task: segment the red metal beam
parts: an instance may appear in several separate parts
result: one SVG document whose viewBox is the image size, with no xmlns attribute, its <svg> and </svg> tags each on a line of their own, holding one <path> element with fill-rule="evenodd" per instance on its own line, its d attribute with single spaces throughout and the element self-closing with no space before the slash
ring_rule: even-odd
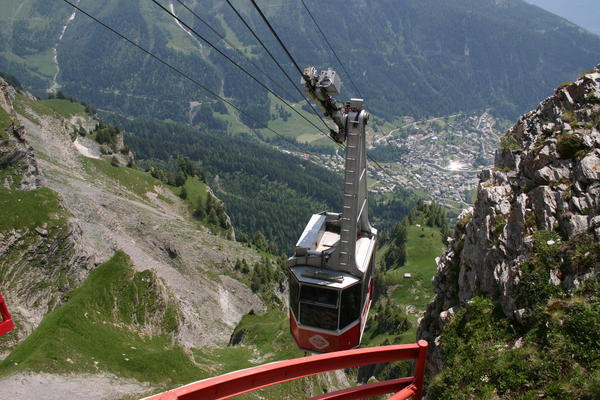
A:
<svg viewBox="0 0 600 400">
<path fill-rule="evenodd" d="M 225 399 L 276 384 L 334 370 L 401 360 L 418 359 L 416 372 L 424 373 L 424 363 L 428 346 L 426 340 L 419 343 L 350 350 L 323 354 L 277 362 L 227 374 L 197 382 L 160 394 L 146 398 L 149 400 L 214 400 Z M 409 390 L 403 389 L 399 394 L 404 392 L 405 397 L 397 397 L 397 399 L 407 398 L 415 393 L 414 400 L 421 399 L 416 394 L 419 388 L 414 387 L 419 381 L 421 386 L 424 378 L 415 374 L 414 383 Z M 353 397 L 354 399 L 364 398 L 370 396 Z M 355 393 L 361 393 L 358 388 Z M 370 389 L 367 384 L 366 391 Z M 418 364 L 422 362 L 422 367 Z"/>
<path fill-rule="evenodd" d="M 390 400 L 405 400 L 411 397 L 412 396 L 414 396 L 413 399 L 418 400 L 422 399 L 421 398 L 417 396 L 417 391 L 418 391 L 415 385 L 410 385 L 403 389 L 399 392 L 392 396 L 387 399 Z"/>
<path fill-rule="evenodd" d="M 5 302 L 1 294 L 0 295 L 0 317 L 1 315 L 0 324 L 0 336 L 4 335 L 14 329 L 14 324 Z"/>
<path fill-rule="evenodd" d="M 382 382 L 378 382 L 349 388 L 325 394 L 308 399 L 309 400 L 359 400 L 376 396 L 383 395 L 400 391 L 414 382 L 414 377 L 406 377 Z"/>
</svg>

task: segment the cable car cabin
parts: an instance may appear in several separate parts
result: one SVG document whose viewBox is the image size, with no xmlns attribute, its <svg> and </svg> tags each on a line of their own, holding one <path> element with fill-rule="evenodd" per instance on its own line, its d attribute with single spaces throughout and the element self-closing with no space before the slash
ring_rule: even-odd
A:
<svg viewBox="0 0 600 400">
<path fill-rule="evenodd" d="M 290 330 L 299 348 L 313 352 L 327 352 L 351 349 L 359 346 L 365 326 L 373 295 L 373 273 L 375 254 L 376 230 L 372 229 L 370 237 L 359 237 L 356 241 L 356 255 L 357 273 L 351 273 L 330 268 L 327 266 L 339 266 L 340 258 L 340 214 L 324 213 L 313 215 L 296 246 L 295 255 L 289 259 L 289 276 Z"/>
</svg>

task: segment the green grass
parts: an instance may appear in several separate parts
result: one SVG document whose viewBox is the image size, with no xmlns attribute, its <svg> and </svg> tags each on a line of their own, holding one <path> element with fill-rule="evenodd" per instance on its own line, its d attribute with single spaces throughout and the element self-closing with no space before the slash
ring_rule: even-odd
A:
<svg viewBox="0 0 600 400">
<path fill-rule="evenodd" d="M 271 310 L 261 315 L 245 315 L 237 326 L 234 334 L 243 335 L 241 344 L 215 349 L 195 349 L 193 352 L 196 363 L 213 367 L 213 376 L 271 362 L 301 357 L 306 354 L 299 350 L 289 332 L 289 323 L 287 313 L 277 310 Z M 314 378 L 306 378 L 281 384 L 239 397 L 239 399 L 294 399 L 306 397 L 306 387 L 310 380 L 314 384 L 318 381 Z M 324 392 L 319 385 L 314 385 L 318 395 Z"/>
<path fill-rule="evenodd" d="M 246 133 L 250 134 L 251 130 L 238 119 L 235 115 L 235 111 L 230 105 L 226 105 L 228 112 L 227 114 L 223 114 L 215 112 L 213 114 L 214 117 L 226 122 L 228 127 L 227 129 L 229 133 L 235 134 Z"/>
<path fill-rule="evenodd" d="M 9 127 L 10 127 L 13 122 L 12 118 L 10 116 L 4 109 L 0 107 L 0 134 L 1 134 L 5 135 L 4 130 Z"/>
<path fill-rule="evenodd" d="M 37 70 L 37 72 L 44 76 L 48 77 L 52 77 L 56 72 L 56 66 L 53 60 L 53 53 L 51 48 L 46 50 L 23 58 L 23 59 L 28 67 Z"/>
<path fill-rule="evenodd" d="M 0 16 L 0 20 L 4 21 L 8 21 L 11 20 L 12 15 L 14 12 L 18 7 L 21 2 L 20 0 L 4 0 L 3 3 L 3 12 Z"/>
<path fill-rule="evenodd" d="M 600 393 L 599 354 L 600 336 L 597 326 L 600 315 L 597 283 L 592 283 L 587 295 L 576 294 L 572 297 L 563 294 L 546 302 L 537 310 L 532 310 L 536 322 L 531 326 L 520 326 L 506 318 L 498 304 L 492 298 L 478 297 L 471 299 L 466 307 L 462 308 L 444 329 L 441 338 L 445 369 L 429 382 L 428 397 L 433 400 L 453 398 L 460 399 L 531 399 L 542 398 L 551 399 L 590 400 L 599 398 Z M 512 346 L 518 338 L 522 346 Z"/>
<path fill-rule="evenodd" d="M 39 101 L 43 104 L 47 106 L 55 112 L 63 117 L 68 118 L 73 115 L 78 114 L 84 114 L 85 110 L 84 106 L 76 102 L 72 102 L 68 100 L 62 99 L 50 99 Z"/>
<path fill-rule="evenodd" d="M 368 330 L 365 335 L 364 345 L 372 346 L 381 344 L 387 339 L 396 344 L 415 342 L 417 321 L 422 314 L 433 297 L 433 287 L 431 282 L 436 270 L 435 258 L 441 255 L 444 250 L 439 228 L 425 226 L 424 222 L 419 219 L 407 228 L 407 241 L 406 246 L 407 260 L 404 266 L 384 272 L 380 272 L 383 276 L 383 281 L 386 288 L 392 288 L 389 298 L 391 306 L 404 308 L 409 305 L 414 306 L 417 314 L 407 314 L 412 327 L 398 337 L 386 334 L 375 335 Z M 402 276 L 406 273 L 410 273 L 412 277 L 408 279 Z M 380 256 L 385 252 L 385 248 L 378 250 Z"/>
<path fill-rule="evenodd" d="M 400 285 L 393 292 L 393 299 L 400 304 L 410 304 L 414 305 L 419 309 L 424 309 L 433 297 L 433 293 L 431 279 L 435 274 L 436 267 L 434 259 L 442 254 L 443 248 L 440 233 L 438 228 L 431 228 L 421 223 L 419 228 L 414 224 L 408 227 L 407 254 L 407 262 L 403 267 L 390 271 L 384 275 L 389 284 L 395 284 Z M 403 273 L 411 273 L 413 278 L 407 279 L 403 278 Z"/>
<path fill-rule="evenodd" d="M 156 336 L 143 336 L 138 333 L 141 314 L 159 319 L 157 315 L 163 316 L 159 324 L 172 325 L 172 311 L 160 298 L 155 275 L 149 272 L 135 272 L 127 255 L 118 251 L 111 259 L 96 268 L 81 287 L 71 293 L 68 302 L 46 316 L 36 330 L 19 345 L 12 352 L 0 365 L 0 376 L 22 370 L 43 371 L 56 373 L 109 371 L 119 376 L 171 386 L 193 381 L 206 376 L 187 356 L 183 349 L 173 344 L 170 336 L 163 334 Z"/>
<path fill-rule="evenodd" d="M 69 215 L 62 208 L 57 194 L 48 188 L 42 188 L 30 191 L 12 190 L 0 187 L 0 231 L 12 229 L 32 229 L 47 223 L 51 226 L 61 223 Z"/>
<path fill-rule="evenodd" d="M 280 118 L 268 121 L 268 127 L 276 131 L 283 136 L 289 138 L 294 138 L 300 141 L 315 144 L 335 146 L 334 142 L 324 137 L 317 129 L 275 97 L 270 94 L 271 106 L 271 114 L 278 115 L 276 105 L 282 106 L 286 112 L 291 113 L 286 122 Z M 302 103 L 292 104 L 297 111 L 309 120 L 315 125 L 321 129 L 325 129 L 323 124 L 314 114 L 307 112 L 302 109 Z M 273 137 L 276 135 L 268 129 L 260 129 L 260 132 L 267 137 Z M 328 124 L 333 127 L 334 125 L 330 120 Z"/>
<path fill-rule="evenodd" d="M 250 367 L 264 363 L 301 357 L 305 354 L 297 348 L 294 341 L 289 332 L 289 323 L 287 313 L 277 310 L 272 310 L 260 315 L 245 315 L 237 326 L 233 335 L 242 335 L 241 344 L 222 348 L 205 350 L 195 349 L 194 354 L 197 361 L 202 360 L 208 364 L 217 366 L 215 372 L 219 374 Z"/>
<path fill-rule="evenodd" d="M 154 187 L 164 185 L 161 181 L 153 177 L 147 172 L 125 167 L 118 167 L 111 165 L 108 161 L 88 158 L 84 158 L 83 161 L 87 172 L 93 176 L 98 172 L 106 176 L 121 186 L 125 189 L 134 193 L 143 199 L 147 199 L 146 193 L 155 191 Z"/>
<path fill-rule="evenodd" d="M 29 108 L 33 110 L 31 103 L 34 103 L 24 95 L 20 93 L 18 93 L 14 102 L 13 103 L 13 107 L 15 112 L 25 117 L 31 121 L 39 125 L 40 121 L 29 112 Z"/>
<path fill-rule="evenodd" d="M 206 207 L 207 195 L 208 195 L 207 186 L 206 184 L 202 182 L 196 177 L 188 177 L 186 181 L 183 186 L 185 188 L 187 195 L 184 201 L 189 207 L 192 211 L 200 205 L 204 208 Z M 175 187 L 169 186 L 169 190 L 170 188 L 178 197 L 181 193 L 182 187 Z"/>
</svg>

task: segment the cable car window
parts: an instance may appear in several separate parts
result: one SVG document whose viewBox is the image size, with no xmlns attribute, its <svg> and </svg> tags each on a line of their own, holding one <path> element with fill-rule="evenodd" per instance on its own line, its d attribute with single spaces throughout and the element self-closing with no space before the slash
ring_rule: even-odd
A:
<svg viewBox="0 0 600 400">
<path fill-rule="evenodd" d="M 298 316 L 299 298 L 300 286 L 293 273 L 290 272 L 289 277 L 289 298 L 290 308 L 297 320 Z"/>
<path fill-rule="evenodd" d="M 360 318 L 361 296 L 362 287 L 359 283 L 353 286 L 342 291 L 341 300 L 340 330 L 342 329 L 351 323 L 355 321 Z"/>
<path fill-rule="evenodd" d="M 301 300 L 305 301 L 304 300 L 317 303 L 325 304 L 337 307 L 338 293 L 340 293 L 336 290 L 327 289 L 319 287 L 306 285 L 302 285 L 300 295 Z"/>
<path fill-rule="evenodd" d="M 306 303 L 300 303 L 300 323 L 303 325 L 329 330 L 337 330 L 338 309 L 329 307 Z"/>
</svg>

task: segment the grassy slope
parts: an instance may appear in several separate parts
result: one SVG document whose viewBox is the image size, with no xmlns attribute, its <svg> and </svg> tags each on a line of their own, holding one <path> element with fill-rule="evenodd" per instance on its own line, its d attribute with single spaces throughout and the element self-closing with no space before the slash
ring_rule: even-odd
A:
<svg viewBox="0 0 600 400">
<path fill-rule="evenodd" d="M 22 57 L 17 55 L 7 47 L 0 51 L 0 56 L 7 59 L 9 62 L 19 64 L 26 67 L 30 73 L 37 78 L 49 81 L 56 71 L 56 68 L 53 61 L 53 55 L 51 49 L 47 49 L 31 55 Z M 3 0 L 2 5 L 2 13 L 0 13 L 0 31 L 7 37 L 11 34 L 16 20 L 25 19 L 24 16 L 30 15 L 33 2 L 17 0 Z M 28 18 L 27 20 L 31 27 L 42 27 L 48 22 L 43 18 Z M 18 9 L 19 13 L 16 13 Z"/>
<path fill-rule="evenodd" d="M 208 193 L 208 188 L 206 184 L 202 182 L 196 177 L 188 177 L 184 185 L 182 186 L 185 188 L 187 195 L 184 201 L 192 212 L 196 207 L 200 206 L 204 208 L 206 204 Z M 182 189 L 182 187 L 169 187 L 176 195 L 180 196 Z"/>
<path fill-rule="evenodd" d="M 242 342 L 237 345 L 219 349 L 212 349 L 193 352 L 197 362 L 202 360 L 202 364 L 212 365 L 215 369 L 214 375 L 281 360 L 303 357 L 305 353 L 298 349 L 289 332 L 289 323 L 287 313 L 273 309 L 262 315 L 245 315 L 237 326 L 233 336 L 238 335 L 242 336 Z M 296 399 L 306 397 L 306 388 L 308 384 L 313 386 L 316 394 L 327 393 L 328 389 L 314 377 L 289 382 L 277 385 L 238 397 L 241 399 Z"/>
<path fill-rule="evenodd" d="M 47 100 L 43 100 L 39 102 L 46 105 L 56 113 L 63 117 L 68 118 L 73 115 L 78 114 L 84 114 L 84 106 L 79 103 L 68 100 L 62 99 L 51 99 Z"/>
<path fill-rule="evenodd" d="M 408 314 L 412 327 L 398 338 L 385 334 L 374 335 L 368 324 L 363 344 L 371 346 L 383 343 L 387 339 L 402 343 L 411 343 L 415 341 L 418 318 L 422 315 L 433 296 L 433 288 L 431 280 L 435 273 L 436 267 L 434 259 L 442 254 L 443 248 L 439 229 L 426 226 L 423 221 L 416 220 L 415 224 L 408 227 L 407 231 L 408 235 L 406 248 L 407 254 L 407 260 L 404 266 L 383 273 L 383 281 L 386 288 L 391 289 L 388 293 L 389 298 L 393 307 L 402 307 L 413 306 L 416 312 Z M 406 273 L 410 273 L 413 278 L 407 279 L 402 277 Z M 380 249 L 379 254 L 383 254 L 385 249 Z"/>
<path fill-rule="evenodd" d="M 0 363 L 0 376 L 26 370 L 56 373 L 70 373 L 107 371 L 119 376 L 151 382 L 162 390 L 188 382 L 268 362 L 303 356 L 289 335 L 287 314 L 274 309 L 262 315 L 246 315 L 236 330 L 245 330 L 245 338 L 242 344 L 223 348 L 192 349 L 193 359 L 181 348 L 173 344 L 170 335 L 143 336 L 138 333 L 143 322 L 138 319 L 149 311 L 162 307 L 148 287 L 156 279 L 151 272 L 135 272 L 125 254 L 118 251 L 113 258 L 95 269 L 81 287 L 68 294 L 68 302 L 47 315 L 38 328 Z M 51 220 L 66 218 L 67 213 L 60 208 L 58 195 L 46 188 L 28 192 L 0 188 L 0 229 L 33 228 L 48 223 L 48 230 L 52 230 Z M 105 160 L 84 159 L 86 170 L 105 185 L 107 176 L 118 192 L 146 200 L 146 194 L 162 183 L 147 173 L 133 169 L 113 166 Z M 35 122 L 37 115 L 67 116 L 80 111 L 78 104 L 62 100 L 33 101 L 19 94 L 17 110 Z M 313 377 L 265 389 L 242 397 L 247 399 L 268 398 L 296 399 L 305 395 L 307 385 L 313 386 L 317 394 L 328 389 Z M 185 184 L 188 205 L 206 204 L 207 186 L 195 178 L 189 178 Z M 174 329 L 173 310 L 156 323 L 167 329 Z M 169 187 L 176 195 L 182 189 Z M 32 109 L 33 113 L 25 113 L 26 108 Z"/>
<path fill-rule="evenodd" d="M 106 177 L 108 177 L 110 182 L 114 183 L 112 188 L 120 195 L 142 201 L 148 203 L 149 200 L 146 194 L 156 192 L 156 186 L 165 186 L 162 181 L 155 178 L 148 173 L 137 169 L 113 166 L 108 161 L 101 159 L 84 158 L 83 162 L 87 172 L 92 176 L 97 176 L 98 183 L 102 184 L 106 184 Z M 158 198 L 168 203 L 173 202 L 169 199 L 158 193 Z M 101 178 L 98 174 L 104 175 Z"/>
<path fill-rule="evenodd" d="M 30 191 L 13 190 L 0 187 L 0 231 L 14 229 L 33 229 L 47 223 L 51 227 L 63 221 L 67 214 L 61 207 L 57 194 L 48 188 L 42 188 Z"/>
<path fill-rule="evenodd" d="M 156 336 L 142 336 L 136 330 L 142 316 L 166 306 L 156 299 L 155 276 L 149 272 L 135 272 L 128 257 L 123 252 L 117 252 L 113 258 L 96 268 L 82 286 L 72 292 L 67 303 L 45 317 L 39 327 L 0 364 L 0 371 L 2 375 L 21 370 L 45 371 L 55 373 L 109 371 L 119 376 L 168 385 L 184 383 L 205 376 L 188 358 L 182 348 L 172 344 L 171 338 L 165 334 Z M 173 309 L 166 309 L 161 321 L 154 322 L 162 325 L 164 331 L 172 330 L 176 325 Z"/>
<path fill-rule="evenodd" d="M 325 137 L 313 126 L 307 121 L 292 110 L 274 96 L 270 95 L 271 105 L 271 115 L 276 114 L 276 119 L 268 121 L 268 126 L 282 135 L 288 138 L 294 138 L 301 142 L 305 142 L 320 145 L 327 145 L 336 146 L 333 142 Z M 305 103 L 293 103 L 294 109 L 296 110 L 322 130 L 326 130 L 323 124 L 314 114 L 304 111 L 301 106 Z M 291 114 L 286 121 L 279 117 L 276 107 L 276 105 L 283 107 L 283 109 Z M 267 137 L 272 137 L 276 134 L 266 129 L 260 129 L 261 133 Z M 329 121 L 331 127 L 335 126 Z M 321 116 L 321 111 L 317 110 Z"/>
<path fill-rule="evenodd" d="M 0 132 L 5 133 L 2 131 L 10 126 L 12 122 L 12 118 L 10 116 L 4 109 L 0 107 Z"/>
<path fill-rule="evenodd" d="M 31 114 L 28 109 L 32 111 L 36 114 L 40 116 L 47 115 L 57 116 L 53 109 L 48 106 L 47 104 L 42 101 L 33 100 L 28 97 L 22 93 L 17 93 L 17 95 L 13 105 L 14 108 L 17 113 L 25 117 L 31 121 L 39 125 L 40 123 L 37 117 Z"/>
<path fill-rule="evenodd" d="M 521 400 L 544 399 L 594 400 L 600 398 L 600 285 L 597 280 L 589 280 L 576 289 L 565 290 L 562 286 L 553 286 L 549 272 L 556 269 L 562 273 L 598 273 L 598 261 L 600 257 L 600 243 L 591 235 L 583 233 L 562 239 L 558 233 L 540 230 L 533 233 L 533 251 L 525 262 L 520 264 L 520 279 L 515 298 L 517 305 L 525 311 L 522 320 L 507 319 L 496 298 L 483 296 L 472 298 L 443 328 L 440 341 L 445 368 L 429 382 L 428 395 L 429 399 L 517 399 Z M 549 240 L 560 241 L 560 246 L 548 244 Z"/>
</svg>

